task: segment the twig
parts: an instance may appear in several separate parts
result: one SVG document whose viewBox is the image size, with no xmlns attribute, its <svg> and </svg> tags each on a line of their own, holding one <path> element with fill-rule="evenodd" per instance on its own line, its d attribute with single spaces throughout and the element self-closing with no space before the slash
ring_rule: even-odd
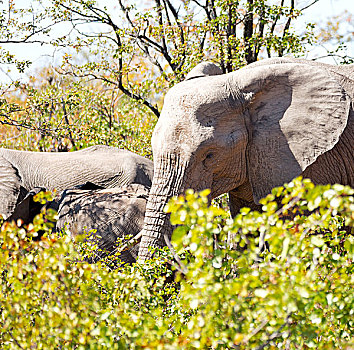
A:
<svg viewBox="0 0 354 350">
<path fill-rule="evenodd" d="M 8 333 L 9 333 L 11 337 L 19 348 L 22 349 L 24 349 L 13 336 L 12 334 L 13 333 L 9 331 Z"/>
<path fill-rule="evenodd" d="M 141 231 L 127 242 L 121 247 L 118 247 L 112 251 L 111 255 L 115 254 L 118 250 L 121 252 L 126 251 L 133 247 L 139 243 L 141 239 L 143 234 L 143 230 L 141 230 Z"/>
<path fill-rule="evenodd" d="M 173 256 L 179 265 L 178 267 L 175 265 L 178 270 L 184 274 L 186 274 L 188 271 L 187 267 L 185 266 L 177 254 L 172 245 L 167 235 L 168 234 L 164 234 L 164 237 L 166 244 L 170 250 L 172 252 Z"/>
<path fill-rule="evenodd" d="M 279 337 L 283 335 L 286 332 L 281 332 L 282 329 L 289 324 L 289 321 L 290 315 L 291 314 L 287 315 L 285 322 L 278 330 L 274 332 L 269 336 L 267 341 L 255 349 L 257 350 L 261 350 L 268 346 L 270 342 L 274 339 Z"/>
<path fill-rule="evenodd" d="M 251 332 L 251 333 L 246 339 L 243 343 L 247 343 L 251 338 L 262 330 L 269 322 L 269 321 L 265 319 L 266 320 L 263 320 L 261 324 L 255 329 Z"/>
<path fill-rule="evenodd" d="M 70 125 L 67 112 L 66 109 L 66 105 L 64 100 L 62 97 L 62 105 L 64 117 L 65 121 L 68 126 L 68 129 L 69 139 L 71 142 L 73 147 L 76 148 L 76 146 L 72 133 L 70 129 Z"/>
<path fill-rule="evenodd" d="M 320 0 L 314 0 L 312 3 L 306 6 L 299 10 L 301 11 L 301 12 L 306 9 L 310 7 L 319 1 Z"/>
</svg>

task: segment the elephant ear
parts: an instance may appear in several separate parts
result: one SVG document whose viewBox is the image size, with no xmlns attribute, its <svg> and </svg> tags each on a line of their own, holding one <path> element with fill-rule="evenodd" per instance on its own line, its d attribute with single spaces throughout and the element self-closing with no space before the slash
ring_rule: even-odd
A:
<svg viewBox="0 0 354 350">
<path fill-rule="evenodd" d="M 320 156 L 334 147 L 346 126 L 350 107 L 350 100 L 337 80 L 322 68 L 304 64 L 287 63 L 276 65 L 262 66 L 231 73 L 237 84 L 249 102 L 248 107 L 250 128 L 251 132 L 248 148 L 248 172 L 255 202 L 258 203 L 260 199 L 270 193 L 272 188 L 280 186 L 298 176 Z"/>
<path fill-rule="evenodd" d="M 16 168 L 9 162 L 5 158 L 0 156 L 0 216 L 1 214 L 5 220 L 13 213 L 19 198 L 20 194 L 21 182 L 21 178 L 20 178 Z"/>
<path fill-rule="evenodd" d="M 204 77 L 209 76 L 219 75 L 223 74 L 223 73 L 220 67 L 215 64 L 211 62 L 202 62 L 195 67 L 186 75 L 185 80 L 190 80 L 196 78 Z"/>
</svg>

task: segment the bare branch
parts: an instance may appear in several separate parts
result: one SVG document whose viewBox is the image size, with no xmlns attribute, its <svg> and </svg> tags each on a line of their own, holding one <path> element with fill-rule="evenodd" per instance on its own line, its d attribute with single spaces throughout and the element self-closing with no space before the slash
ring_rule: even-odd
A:
<svg viewBox="0 0 354 350">
<path fill-rule="evenodd" d="M 291 24 L 292 16 L 291 18 L 295 5 L 295 0 L 291 0 L 291 6 L 289 16 L 287 21 L 284 27 L 283 32 L 283 38 L 285 38 L 285 36 L 287 33 L 290 27 L 290 22 Z M 284 51 L 282 47 L 280 48 L 278 53 L 279 57 L 282 57 Z"/>
<path fill-rule="evenodd" d="M 162 14 L 162 8 L 160 0 L 155 0 L 156 5 L 157 9 L 158 23 L 160 27 L 160 29 L 164 28 L 164 26 Z M 167 47 L 165 37 L 163 34 L 161 39 L 162 43 L 163 52 L 167 52 Z"/>
<path fill-rule="evenodd" d="M 134 26 L 133 22 L 130 17 L 129 13 L 128 8 L 124 6 L 121 0 L 119 0 L 119 4 L 121 9 L 125 15 L 126 18 L 128 22 L 131 26 L 133 28 L 135 28 L 135 24 Z"/>
<path fill-rule="evenodd" d="M 18 342 L 16 339 L 13 335 L 11 331 L 8 331 L 9 334 L 12 339 L 13 339 L 16 344 L 20 349 L 24 349 Z"/>
<path fill-rule="evenodd" d="M 302 11 L 307 9 L 312 6 L 320 0 L 314 0 L 312 3 L 306 6 L 299 10 L 302 12 Z"/>
<path fill-rule="evenodd" d="M 177 267 L 174 263 L 174 265 L 181 273 L 186 274 L 188 271 L 187 267 L 185 266 L 177 254 L 172 245 L 166 233 L 164 236 L 165 241 L 167 246 L 170 250 L 178 264 Z"/>
<path fill-rule="evenodd" d="M 253 0 L 247 0 L 248 5 L 247 8 L 247 12 L 244 21 L 244 42 L 246 47 L 245 52 L 245 57 L 247 64 L 249 64 L 255 61 L 253 54 L 252 48 L 250 44 L 250 39 L 252 38 L 253 34 Z"/>
<path fill-rule="evenodd" d="M 46 31 L 54 26 L 54 25 L 65 22 L 64 20 L 60 20 L 60 21 L 53 23 L 45 27 L 43 27 L 35 31 L 34 31 L 23 38 L 18 40 L 12 39 L 0 40 L 0 44 L 8 44 L 27 43 L 38 43 L 42 44 L 46 42 L 43 40 L 28 40 L 31 38 L 36 35 Z"/>
<path fill-rule="evenodd" d="M 24 128 L 29 130 L 36 131 L 49 135 L 53 134 L 56 131 L 65 129 L 61 128 L 50 129 L 38 127 L 34 127 L 24 122 L 19 122 L 11 118 L 7 115 L 1 113 L 0 116 L 4 118 L 3 120 L 0 120 L 0 124 L 5 125 L 11 126 L 19 128 Z"/>
<path fill-rule="evenodd" d="M 92 20 L 101 20 L 104 18 L 101 16 L 96 16 L 85 14 L 79 11 L 74 8 L 72 8 L 62 3 L 59 3 L 58 5 L 63 8 L 83 18 L 84 18 Z"/>
<path fill-rule="evenodd" d="M 207 0 L 205 5 L 202 5 L 199 1 L 195 0 L 191 0 L 196 4 L 197 4 L 197 5 L 205 10 L 206 10 L 208 6 L 207 7 Z"/>
<path fill-rule="evenodd" d="M 278 13 L 271 27 L 270 32 L 270 33 L 268 34 L 273 35 L 278 21 L 280 18 L 280 14 Z M 267 48 L 268 58 L 272 57 L 271 56 L 271 49 L 268 45 Z M 280 7 L 283 7 L 284 5 L 284 0 L 281 0 L 281 4 Z"/>
<path fill-rule="evenodd" d="M 180 31 L 180 38 L 182 45 L 185 43 L 184 35 L 184 30 L 178 15 L 178 11 L 174 8 L 170 1 L 171 0 L 163 0 L 166 5 L 167 3 L 167 5 L 169 9 L 173 15 L 175 19 L 175 21 Z"/>
</svg>

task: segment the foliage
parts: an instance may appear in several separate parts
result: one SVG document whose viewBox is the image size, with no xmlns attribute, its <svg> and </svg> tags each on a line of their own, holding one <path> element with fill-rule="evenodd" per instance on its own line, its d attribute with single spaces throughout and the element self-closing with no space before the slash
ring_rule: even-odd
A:
<svg viewBox="0 0 354 350">
<path fill-rule="evenodd" d="M 83 256 L 94 254 L 95 244 L 89 241 L 72 242 L 68 235 L 50 233 L 56 217 L 53 211 L 43 212 L 26 229 L 5 221 L 0 231 L 0 348 L 5 349 L 195 349 L 255 349 L 272 348 L 291 349 L 314 348 L 319 349 L 346 348 L 353 344 L 353 266 L 354 240 L 349 228 L 353 226 L 353 190 L 340 186 L 315 187 L 308 181 L 296 180 L 283 188 L 277 189 L 263 202 L 263 213 L 244 211 L 232 221 L 229 216 L 225 196 L 214 202 L 216 206 L 208 206 L 207 192 L 197 194 L 190 191 L 183 197 L 172 199 L 168 206 L 173 224 L 177 224 L 171 248 L 156 252 L 154 259 L 145 265 L 122 266 L 112 271 L 112 260 L 119 266 L 118 252 L 96 264 L 88 264 Z M 0 1 L 0 45 L 27 43 L 52 44 L 63 58 L 61 66 L 40 70 L 27 82 L 17 82 L 1 87 L 0 112 L 0 138 L 2 146 L 18 149 L 50 151 L 65 151 L 83 148 L 95 144 L 105 144 L 128 149 L 151 158 L 150 137 L 161 108 L 163 93 L 182 79 L 189 70 L 201 60 L 212 59 L 228 72 L 265 56 L 304 55 L 308 44 L 314 44 L 313 25 L 298 33 L 291 26 L 304 11 L 293 1 L 242 0 L 190 1 L 157 0 L 149 2 L 118 1 L 115 9 L 93 0 L 36 0 L 22 9 L 14 0 Z M 14 64 L 21 73 L 31 64 L 28 60 L 20 61 L 4 48 L 0 48 L 0 64 Z M 338 41 L 350 40 L 339 33 Z M 268 242 L 270 250 L 260 249 Z M 38 233 L 46 233 L 39 241 Z M 305 8 L 316 2 L 309 1 Z"/>
<path fill-rule="evenodd" d="M 326 48 L 329 43 L 333 49 L 327 49 L 327 55 L 335 58 L 341 64 L 349 64 L 354 63 L 354 59 L 353 54 L 351 55 L 347 45 L 353 44 L 354 38 L 354 33 L 353 14 L 346 10 L 338 15 L 327 19 L 325 22 L 320 24 L 319 29 L 319 33 L 317 37 L 317 41 L 322 47 Z"/>
<path fill-rule="evenodd" d="M 88 264 L 80 258 L 75 245 L 67 235 L 50 234 L 50 221 L 45 221 L 42 213 L 28 228 L 28 232 L 12 223 L 3 224 L 0 235 L 1 252 L 0 263 L 1 277 L 0 300 L 0 341 L 2 349 L 32 348 L 89 349 L 257 349 L 270 348 L 293 349 L 348 349 L 353 343 L 353 274 L 354 240 L 348 229 L 344 233 L 343 228 L 353 227 L 354 202 L 352 189 L 338 185 L 315 187 L 310 181 L 297 179 L 282 188 L 276 189 L 262 202 L 264 213 L 250 212 L 245 208 L 233 221 L 222 208 L 208 206 L 207 190 L 199 194 L 188 191 L 186 196 L 172 199 L 168 206 L 173 224 L 178 224 L 173 236 L 174 251 L 160 251 L 149 264 L 127 266 L 111 271 L 107 263 Z M 44 228 L 49 232 L 38 243 L 32 239 L 33 232 Z M 175 282 L 171 277 L 166 262 L 174 260 Z M 270 250 L 259 251 L 259 243 L 265 240 L 269 243 Z M 49 212 L 51 221 L 55 213 Z"/>
<path fill-rule="evenodd" d="M 1 101 L 3 124 L 10 125 L 13 128 L 5 127 L 0 132 L 1 146 L 18 149 L 48 151 L 66 151 L 71 149 L 75 150 L 98 144 L 104 144 L 131 150 L 142 155 L 151 157 L 150 138 L 156 119 L 143 108 L 116 91 L 96 82 L 85 83 L 84 81 L 58 75 L 53 69 L 45 69 L 37 73 L 38 77 L 33 79 L 27 84 L 20 85 L 20 93 L 10 92 L 6 94 L 7 98 Z"/>
<path fill-rule="evenodd" d="M 28 228 L 28 232 L 12 223 L 6 223 L 2 226 L 0 242 L 2 247 L 1 254 L 0 324 L 0 339 L 1 349 L 23 348 L 52 349 L 56 348 L 67 349 L 113 349 L 134 348 L 134 341 L 141 336 L 141 332 L 147 332 L 145 342 L 149 338 L 147 328 L 151 327 L 155 328 L 153 335 L 163 333 L 163 328 L 156 333 L 155 320 L 169 314 L 167 296 L 171 295 L 171 303 L 176 296 L 173 285 L 162 288 L 164 283 L 164 275 L 168 275 L 165 265 L 158 264 L 159 260 L 150 266 L 127 267 L 113 271 L 103 262 L 93 265 L 84 262 L 78 255 L 69 236 L 54 234 L 43 236 L 40 242 L 33 240 L 33 232 L 38 229 L 47 231 L 50 221 L 44 222 L 42 213 Z M 51 221 L 54 214 L 49 212 Z"/>
<path fill-rule="evenodd" d="M 353 226 L 353 190 L 339 185 L 316 187 L 308 181 L 296 180 L 283 188 L 276 189 L 262 202 L 264 213 L 250 212 L 246 209 L 232 221 L 228 219 L 224 225 L 225 211 L 207 206 L 207 191 L 200 197 L 192 192 L 170 204 L 172 224 L 183 224 L 174 233 L 174 241 L 178 244 L 177 253 L 188 250 L 193 257 L 191 261 L 180 261 L 185 266 L 189 266 L 184 278 L 194 282 L 181 285 L 181 292 L 186 296 L 180 299 L 185 307 L 191 307 L 199 311 L 190 318 L 188 331 L 183 334 L 203 346 L 208 345 L 214 348 L 234 348 L 255 349 L 273 346 L 280 348 L 306 348 L 327 349 L 338 348 L 352 338 L 354 327 L 352 320 L 354 301 L 352 295 L 353 281 L 353 236 L 342 233 L 343 224 Z M 230 233 L 236 243 L 236 250 L 228 250 L 224 243 Z M 258 248 L 264 240 L 270 243 L 270 251 L 261 252 Z M 276 197 L 281 197 L 282 208 L 278 209 Z"/>
<path fill-rule="evenodd" d="M 229 72 L 264 57 L 282 56 L 287 54 L 302 55 L 306 52 L 306 44 L 313 44 L 313 25 L 307 25 L 306 29 L 298 32 L 291 26 L 302 14 L 302 7 L 293 0 L 284 1 L 248 0 L 185 1 L 155 0 L 150 2 L 118 1 L 116 5 L 92 0 L 33 0 L 30 5 L 21 8 L 12 0 L 8 0 L 8 6 L 3 5 L 0 21 L 7 24 L 1 27 L 2 39 L 0 44 L 19 43 L 32 43 L 48 44 L 55 48 L 62 57 L 62 64 L 58 71 L 63 74 L 83 79 L 95 79 L 147 107 L 155 116 L 159 116 L 161 107 L 159 101 L 162 93 L 176 83 L 182 80 L 187 72 L 202 60 L 212 59 L 219 64 L 224 72 Z M 4 53 L 4 60 L 11 63 L 15 58 Z M 309 0 L 304 6 L 305 10 L 313 4 Z M 25 67 L 29 62 L 16 63 L 20 67 Z"/>
<path fill-rule="evenodd" d="M 53 47 L 54 66 L 33 72 L 29 80 L 14 81 L 10 84 L 0 86 L 0 138 L 3 147 L 19 149 L 50 151 L 65 151 L 78 149 L 98 143 L 127 148 L 140 154 L 151 157 L 150 138 L 156 119 L 160 114 L 164 93 L 175 84 L 183 79 L 186 73 L 202 60 L 211 60 L 219 64 L 224 72 L 229 72 L 262 58 L 288 55 L 303 56 L 311 46 L 335 39 L 337 49 L 328 53 L 333 56 L 341 55 L 342 44 L 350 39 L 350 21 L 345 32 L 334 34 L 342 21 L 340 17 L 324 27 L 316 37 L 314 24 L 309 23 L 297 30 L 293 26 L 297 21 L 316 1 L 309 1 L 299 4 L 292 0 L 283 1 L 249 0 L 184 1 L 156 0 L 148 2 L 118 1 L 116 5 L 92 0 L 34 0 L 29 3 L 9 0 L 0 2 L 0 57 L 1 71 L 8 74 L 8 67 L 15 65 L 22 74 L 31 63 L 28 59 L 21 61 L 10 52 L 11 45 L 29 44 L 29 49 L 40 50 L 42 46 Z M 347 63 L 352 62 L 350 56 L 343 56 L 342 61 Z"/>
</svg>

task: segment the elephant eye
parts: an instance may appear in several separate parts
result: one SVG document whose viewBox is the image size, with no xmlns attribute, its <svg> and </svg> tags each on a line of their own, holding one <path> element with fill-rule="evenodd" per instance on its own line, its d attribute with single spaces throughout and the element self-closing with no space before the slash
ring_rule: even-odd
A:
<svg viewBox="0 0 354 350">
<path fill-rule="evenodd" d="M 205 157 L 205 159 L 203 161 L 204 166 L 206 166 L 209 160 L 213 158 L 213 153 L 209 152 Z"/>
</svg>

